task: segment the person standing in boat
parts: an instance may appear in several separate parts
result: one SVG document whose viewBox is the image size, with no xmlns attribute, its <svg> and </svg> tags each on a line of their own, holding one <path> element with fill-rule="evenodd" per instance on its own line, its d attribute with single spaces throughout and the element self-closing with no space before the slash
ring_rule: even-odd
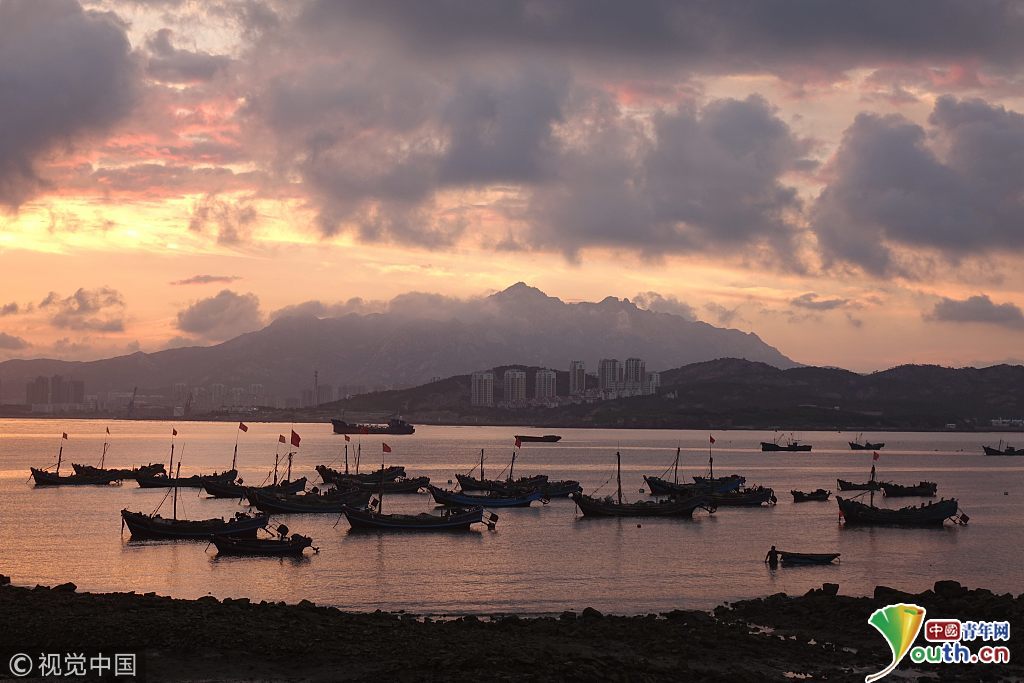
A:
<svg viewBox="0 0 1024 683">
<path fill-rule="evenodd" d="M 764 562 L 769 565 L 770 568 L 774 569 L 778 567 L 779 557 L 779 551 L 777 551 L 776 546 L 772 545 L 770 549 L 766 555 Z"/>
</svg>

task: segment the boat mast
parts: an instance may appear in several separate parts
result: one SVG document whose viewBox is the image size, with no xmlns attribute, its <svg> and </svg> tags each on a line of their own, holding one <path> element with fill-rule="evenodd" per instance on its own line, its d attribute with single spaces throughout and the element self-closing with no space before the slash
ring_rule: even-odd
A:
<svg viewBox="0 0 1024 683">
<path fill-rule="evenodd" d="M 59 476 L 62 459 L 63 441 L 65 437 L 62 435 L 58 454 L 58 458 L 56 471 L 56 475 Z"/>
<path fill-rule="evenodd" d="M 485 480 L 484 467 L 484 450 L 485 449 L 481 448 L 480 455 L 480 480 L 483 481 Z"/>
<path fill-rule="evenodd" d="M 286 479 L 287 482 L 291 482 L 292 463 L 294 452 L 289 452 L 288 455 L 287 478 Z"/>
<path fill-rule="evenodd" d="M 385 461 L 384 454 L 385 452 L 382 446 L 382 461 L 380 477 L 380 483 L 378 507 L 377 512 L 379 514 L 383 514 L 383 508 L 384 482 L 385 478 L 384 475 Z"/>
<path fill-rule="evenodd" d="M 273 474 L 273 483 L 275 487 L 278 482 L 279 458 L 279 454 L 275 452 L 275 462 Z"/>
<path fill-rule="evenodd" d="M 680 457 L 681 447 L 677 446 L 677 451 L 674 462 L 674 474 L 673 483 L 678 485 L 678 469 Z"/>
<path fill-rule="evenodd" d="M 237 454 L 239 434 L 241 430 L 236 428 L 236 440 L 234 446 L 232 462 L 231 466 L 231 470 L 236 470 Z"/>
<path fill-rule="evenodd" d="M 106 433 L 104 442 L 101 456 L 100 469 L 104 467 L 105 460 L 105 456 L 107 452 L 109 446 L 108 439 L 109 431 L 109 427 L 106 428 Z"/>
<path fill-rule="evenodd" d="M 621 505 L 622 503 L 622 496 L 621 473 L 621 456 L 619 451 L 616 452 L 617 462 L 617 492 L 618 504 Z"/>
<path fill-rule="evenodd" d="M 361 456 L 361 439 L 357 446 L 356 463 L 355 468 L 355 472 L 358 476 L 359 471 Z"/>
<path fill-rule="evenodd" d="M 875 490 L 876 470 L 874 462 L 874 459 L 877 453 L 873 455 L 873 460 L 871 468 L 870 485 L 870 505 L 874 508 L 873 501 Z"/>
<path fill-rule="evenodd" d="M 174 436 L 175 432 L 172 428 L 172 436 L 170 450 L 170 454 L 168 470 L 168 477 L 174 470 L 173 466 L 174 444 Z"/>
<path fill-rule="evenodd" d="M 514 468 L 516 456 L 516 452 L 514 448 L 512 456 L 509 473 L 508 481 L 514 481 Z"/>
<path fill-rule="evenodd" d="M 348 448 L 348 444 L 346 443 L 344 447 L 344 452 L 345 472 L 346 476 L 349 475 L 349 471 Z"/>
<path fill-rule="evenodd" d="M 175 479 L 173 483 L 173 519 L 177 522 L 176 509 L 177 511 L 178 488 L 178 478 L 180 478 L 180 460 L 179 460 L 177 472 L 175 475 Z"/>
</svg>

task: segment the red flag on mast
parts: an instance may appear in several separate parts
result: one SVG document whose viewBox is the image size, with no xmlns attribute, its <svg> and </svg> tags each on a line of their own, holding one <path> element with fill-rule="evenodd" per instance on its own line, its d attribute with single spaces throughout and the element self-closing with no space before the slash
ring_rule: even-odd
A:
<svg viewBox="0 0 1024 683">
<path fill-rule="evenodd" d="M 715 438 L 711 435 L 709 435 L 710 443 L 711 444 L 717 443 L 716 442 Z"/>
<path fill-rule="evenodd" d="M 177 436 L 178 433 L 176 429 L 174 428 L 172 428 L 172 437 L 175 436 Z"/>
<path fill-rule="evenodd" d="M 295 447 L 299 447 L 301 439 L 299 435 L 293 430 L 291 432 L 291 442 L 290 440 L 291 445 Z"/>
<path fill-rule="evenodd" d="M 109 427 L 106 427 L 106 434 L 108 434 L 109 436 L 110 432 Z"/>
<path fill-rule="evenodd" d="M 66 440 L 68 439 L 68 435 L 66 432 L 62 432 L 62 440 Z"/>
<path fill-rule="evenodd" d="M 279 435 L 279 443 L 287 443 L 286 437 L 283 435 Z"/>
<path fill-rule="evenodd" d="M 874 452 L 873 453 L 873 461 L 877 461 L 878 460 L 880 456 L 878 452 L 876 451 Z"/>
<path fill-rule="evenodd" d="M 386 453 L 391 453 L 392 451 L 391 447 L 387 444 L 382 442 L 383 452 Z"/>
<path fill-rule="evenodd" d="M 515 447 L 517 448 L 521 448 L 521 439 L 518 435 L 515 438 Z"/>
<path fill-rule="evenodd" d="M 244 423 L 240 422 L 238 428 L 240 430 L 243 432 L 247 432 L 248 431 L 248 427 Z"/>
<path fill-rule="evenodd" d="M 347 433 L 346 435 L 345 433 L 344 438 L 346 442 L 350 442 L 351 440 L 350 436 Z"/>
</svg>

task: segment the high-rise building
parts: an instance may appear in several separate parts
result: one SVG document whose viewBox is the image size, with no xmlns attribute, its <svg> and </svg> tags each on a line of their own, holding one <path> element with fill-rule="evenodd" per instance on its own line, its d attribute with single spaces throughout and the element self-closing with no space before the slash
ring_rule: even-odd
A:
<svg viewBox="0 0 1024 683">
<path fill-rule="evenodd" d="M 522 370 L 513 369 L 509 369 L 504 372 L 503 379 L 504 399 L 506 403 L 511 404 L 525 401 L 526 397 L 526 372 Z"/>
<path fill-rule="evenodd" d="M 38 376 L 36 379 L 26 384 L 26 404 L 31 405 L 45 404 L 49 402 L 49 380 L 44 376 Z"/>
<path fill-rule="evenodd" d="M 645 380 L 644 393 L 650 395 L 658 393 L 661 383 L 660 372 L 650 372 L 646 373 Z"/>
<path fill-rule="evenodd" d="M 548 369 L 540 369 L 535 374 L 535 399 L 553 399 L 556 395 L 556 374 L 554 370 Z"/>
<path fill-rule="evenodd" d="M 569 379 L 569 391 L 570 395 L 582 395 L 586 390 L 586 373 L 584 360 L 574 360 L 570 362 Z"/>
<path fill-rule="evenodd" d="M 618 359 L 600 359 L 598 372 L 599 388 L 602 392 L 615 391 L 619 388 L 620 374 L 620 365 Z"/>
<path fill-rule="evenodd" d="M 640 388 L 644 382 L 645 378 L 645 363 L 642 359 L 636 358 L 629 358 L 625 361 L 624 368 L 624 381 L 627 387 L 632 388 Z"/>
<path fill-rule="evenodd" d="M 471 404 L 474 406 L 483 406 L 490 407 L 494 405 L 494 375 L 492 371 L 472 372 L 471 381 Z"/>
</svg>

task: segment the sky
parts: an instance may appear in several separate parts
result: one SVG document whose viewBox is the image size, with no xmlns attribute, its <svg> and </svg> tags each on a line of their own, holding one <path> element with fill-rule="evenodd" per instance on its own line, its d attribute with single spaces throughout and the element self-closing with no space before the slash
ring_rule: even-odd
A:
<svg viewBox="0 0 1024 683">
<path fill-rule="evenodd" d="M 0 336 L 0 358 L 87 359 L 221 341 L 265 325 L 282 308 L 303 304 L 329 312 L 350 301 L 381 302 L 413 290 L 462 299 L 481 297 L 522 280 L 568 302 L 620 297 L 716 325 L 751 331 L 798 362 L 870 371 L 904 363 L 983 365 L 1024 358 L 1024 3 L 980 0 L 726 0 L 715 2 L 572 0 L 435 0 L 424 2 L 0 0 Z"/>
</svg>

